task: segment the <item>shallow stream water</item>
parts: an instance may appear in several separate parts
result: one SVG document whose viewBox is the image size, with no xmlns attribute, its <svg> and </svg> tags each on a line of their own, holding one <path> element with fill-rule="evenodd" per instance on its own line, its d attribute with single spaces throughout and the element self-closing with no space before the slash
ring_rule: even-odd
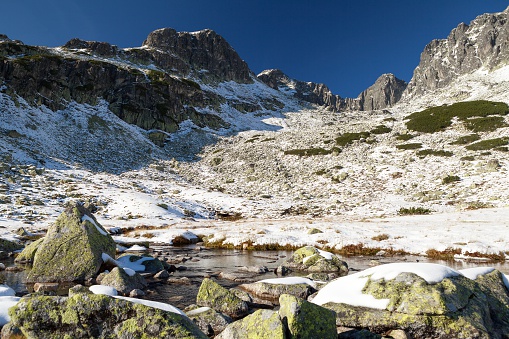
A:
<svg viewBox="0 0 509 339">
<path fill-rule="evenodd" d="M 147 295 L 143 298 L 171 304 L 182 309 L 194 303 L 201 283 L 204 277 L 213 277 L 223 286 L 230 288 L 245 282 L 251 282 L 264 279 L 275 278 L 274 270 L 286 259 L 291 256 L 292 251 L 252 251 L 213 249 L 201 248 L 197 246 L 179 247 L 160 247 L 154 246 L 152 255 L 157 254 L 160 258 L 167 258 L 171 261 L 179 262 L 174 265 L 186 270 L 177 271 L 173 273 L 170 281 L 148 278 L 149 285 L 146 291 Z M 348 263 L 351 273 L 366 269 L 375 265 L 397 262 L 426 262 L 442 264 L 458 270 L 473 267 L 487 266 L 496 268 L 505 274 L 509 274 L 509 262 L 497 263 L 490 263 L 479 260 L 461 260 L 449 261 L 431 260 L 425 257 L 411 256 L 379 257 L 365 256 L 345 257 L 341 259 Z M 0 276 L 0 281 L 13 288 L 19 296 L 29 293 L 30 287 L 24 283 L 27 271 L 14 272 L 10 271 L 1 271 Z M 255 266 L 264 266 L 268 267 L 268 272 L 263 274 L 248 273 L 241 267 L 253 267 Z M 221 278 L 220 272 L 224 274 L 232 274 L 236 277 L 236 281 L 229 279 Z M 7 266 L 15 266 L 12 259 L 0 260 Z M 297 272 L 292 275 L 299 275 Z"/>
</svg>

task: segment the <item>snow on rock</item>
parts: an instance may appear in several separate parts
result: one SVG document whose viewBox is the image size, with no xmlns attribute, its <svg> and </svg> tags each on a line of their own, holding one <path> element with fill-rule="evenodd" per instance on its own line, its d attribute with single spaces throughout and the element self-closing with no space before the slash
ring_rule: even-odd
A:
<svg viewBox="0 0 509 339">
<path fill-rule="evenodd" d="M 129 276 L 133 276 L 135 271 L 141 272 L 145 271 L 146 267 L 141 263 L 151 260 L 155 259 L 152 257 L 143 257 L 135 261 L 131 262 L 130 260 L 131 256 L 127 255 L 121 257 L 116 260 L 103 252 L 102 258 L 105 263 L 111 263 L 116 266 L 123 268 Z"/>
<path fill-rule="evenodd" d="M 126 300 L 131 302 L 144 305 L 150 307 L 159 309 L 164 311 L 176 313 L 186 317 L 188 316 L 182 311 L 176 307 L 173 306 L 169 304 L 158 302 L 148 300 L 132 298 L 128 297 L 119 296 L 115 296 L 115 298 L 120 299 Z"/>
<path fill-rule="evenodd" d="M 475 268 L 471 268 L 460 270 L 459 271 L 462 275 L 472 280 L 476 280 L 479 275 L 485 275 L 490 273 L 496 269 L 492 267 L 473 267 Z"/>
<path fill-rule="evenodd" d="M 93 285 L 89 287 L 89 289 L 92 293 L 97 294 L 112 296 L 117 296 L 118 294 L 117 290 L 114 288 L 109 286 L 101 285 Z"/>
<path fill-rule="evenodd" d="M 84 215 L 82 218 L 82 222 L 84 221 L 88 221 L 93 225 L 94 225 L 99 233 L 105 236 L 107 235 L 107 232 L 104 230 L 99 226 L 97 224 L 92 218 L 87 215 Z"/>
<path fill-rule="evenodd" d="M 10 320 L 8 313 L 9 308 L 10 308 L 18 303 L 21 298 L 20 297 L 8 296 L 0 296 L 0 327 L 1 327 L 7 324 Z"/>
<path fill-rule="evenodd" d="M 287 277 L 285 278 L 278 278 L 261 280 L 258 282 L 262 283 L 275 284 L 292 285 L 301 284 L 306 284 L 313 287 L 316 287 L 315 283 L 311 280 L 306 278 L 298 277 Z"/>
<path fill-rule="evenodd" d="M 134 245 L 126 249 L 126 251 L 146 251 L 147 249 L 146 247 L 139 245 Z"/>
<path fill-rule="evenodd" d="M 362 291 L 369 279 L 374 280 L 384 279 L 391 280 L 395 278 L 400 274 L 405 272 L 416 274 L 431 284 L 437 283 L 446 278 L 462 275 L 461 273 L 446 266 L 437 264 L 423 263 L 392 263 L 378 266 L 344 277 L 338 279 L 328 284 L 320 290 L 312 302 L 319 305 L 322 305 L 329 302 L 350 304 L 349 305 L 373 308 L 378 309 L 385 309 L 389 303 L 389 299 L 377 299 L 369 294 L 364 294 Z"/>
</svg>

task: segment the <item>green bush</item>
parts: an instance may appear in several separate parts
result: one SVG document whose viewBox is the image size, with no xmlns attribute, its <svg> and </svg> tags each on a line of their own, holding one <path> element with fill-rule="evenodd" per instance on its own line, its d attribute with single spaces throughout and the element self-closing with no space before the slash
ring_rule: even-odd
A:
<svg viewBox="0 0 509 339">
<path fill-rule="evenodd" d="M 406 124 L 408 129 L 426 133 L 434 133 L 445 129 L 452 124 L 452 119 L 455 117 L 462 121 L 475 117 L 479 117 L 483 118 L 495 115 L 507 115 L 509 112 L 509 107 L 506 103 L 480 100 L 481 101 L 473 101 L 456 103 L 452 105 L 446 105 L 429 108 L 423 111 L 412 113 L 406 119 L 408 120 Z M 482 125 L 485 129 L 489 121 L 478 122 L 473 126 Z"/>
<path fill-rule="evenodd" d="M 367 138 L 370 136 L 370 132 L 360 132 L 358 133 L 345 133 L 335 139 L 337 145 L 344 146 L 345 146 L 352 143 L 357 140 L 359 140 L 362 138 Z"/>
<path fill-rule="evenodd" d="M 370 131 L 370 133 L 375 134 L 384 134 L 389 133 L 393 130 L 392 129 L 384 125 L 378 125 L 380 126 L 376 126 L 374 129 Z"/>
<path fill-rule="evenodd" d="M 485 117 L 470 119 L 466 120 L 464 124 L 466 128 L 474 132 L 490 132 L 495 131 L 499 128 L 506 127 L 507 125 L 505 121 L 504 117 L 498 116 L 491 116 L 489 117 Z"/>
<path fill-rule="evenodd" d="M 461 180 L 462 179 L 458 176 L 454 175 L 448 175 L 442 179 L 442 184 L 448 184 L 453 182 L 457 182 Z"/>
<path fill-rule="evenodd" d="M 399 215 L 426 215 L 431 213 L 433 211 L 431 210 L 426 208 L 420 207 L 411 207 L 409 208 L 400 208 L 400 210 L 398 212 Z"/>
<path fill-rule="evenodd" d="M 328 150 L 321 148 L 300 149 L 296 149 L 286 150 L 284 152 L 285 155 L 309 156 L 326 155 L 334 153 L 339 153 L 342 151 L 338 148 L 335 147 L 329 150 Z"/>
<path fill-rule="evenodd" d="M 396 145 L 396 148 L 402 150 L 411 150 L 418 149 L 422 148 L 422 144 L 420 143 L 407 143 L 409 144 L 404 144 Z"/>
<path fill-rule="evenodd" d="M 474 151 L 489 150 L 496 149 L 500 147 L 505 146 L 509 144 L 509 138 L 505 137 L 506 138 L 500 138 L 483 140 L 465 147 L 466 149 Z"/>
<path fill-rule="evenodd" d="M 421 150 L 417 152 L 417 156 L 421 157 L 425 157 L 429 155 L 437 156 L 450 157 L 454 154 L 453 153 L 449 151 L 440 150 L 424 149 L 426 150 Z"/>
<path fill-rule="evenodd" d="M 414 135 L 410 134 L 400 134 L 396 135 L 396 140 L 405 141 L 407 141 L 415 137 Z"/>
<path fill-rule="evenodd" d="M 452 145 L 464 145 L 469 144 L 480 139 L 480 136 L 477 134 L 470 134 L 472 135 L 468 135 L 460 137 L 455 141 L 450 143 Z"/>
</svg>

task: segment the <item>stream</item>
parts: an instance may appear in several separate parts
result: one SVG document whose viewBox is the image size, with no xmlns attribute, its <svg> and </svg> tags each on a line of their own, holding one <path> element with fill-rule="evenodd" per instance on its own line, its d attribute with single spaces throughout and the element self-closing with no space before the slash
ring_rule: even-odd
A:
<svg viewBox="0 0 509 339">
<path fill-rule="evenodd" d="M 181 269 L 171 274 L 170 280 L 160 280 L 147 276 L 149 287 L 144 291 L 148 294 L 142 298 L 167 303 L 183 309 L 194 303 L 202 280 L 206 277 L 213 277 L 221 285 L 228 288 L 234 287 L 240 284 L 277 277 L 273 272 L 281 263 L 292 255 L 293 251 L 253 251 L 214 249 L 208 249 L 193 245 L 184 247 L 158 246 L 153 246 L 151 255 L 157 254 L 160 260 L 166 258 L 171 263 Z M 442 264 L 458 270 L 474 267 L 486 266 L 493 267 L 505 274 L 509 274 L 509 262 L 496 263 L 473 259 L 448 261 L 429 259 L 425 257 L 413 256 L 378 257 L 372 256 L 341 257 L 348 264 L 351 274 L 376 265 L 397 262 L 417 262 Z M 30 287 L 24 283 L 28 270 L 18 271 L 5 270 L 0 272 L 0 281 L 14 289 L 19 297 L 30 292 Z M 263 266 L 268 267 L 268 272 L 263 274 L 247 272 L 244 267 L 258 267 Z M 0 260 L 7 267 L 16 266 L 12 258 Z M 305 275 L 294 272 L 287 276 Z"/>
</svg>

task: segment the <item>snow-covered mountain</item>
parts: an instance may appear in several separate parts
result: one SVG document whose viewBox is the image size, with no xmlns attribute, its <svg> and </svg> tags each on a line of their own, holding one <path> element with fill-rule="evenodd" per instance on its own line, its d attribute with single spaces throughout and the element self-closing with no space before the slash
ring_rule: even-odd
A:
<svg viewBox="0 0 509 339">
<path fill-rule="evenodd" d="M 427 46 L 408 86 L 390 74 L 382 75 L 375 84 L 354 99 L 344 99 L 330 92 L 325 85 L 297 81 L 276 70 L 264 72 L 257 77 L 224 39 L 211 30 L 189 33 L 165 29 L 152 32 L 140 48 L 119 49 L 112 44 L 74 39 L 59 48 L 34 47 L 0 36 L 0 224 L 43 226 L 52 220 L 67 200 L 76 199 L 91 202 L 98 208 L 97 215 L 107 226 L 172 224 L 187 218 L 268 218 L 346 216 L 358 218 L 396 215 L 403 208 L 419 208 L 423 211 L 444 212 L 487 207 L 505 207 L 509 202 L 509 182 L 507 178 L 509 130 L 505 103 L 509 103 L 509 77 L 506 12 L 482 15 L 468 26 L 463 24 L 455 28 L 447 40 L 433 42 Z M 490 100 L 498 103 L 473 103 L 473 107 L 496 107 L 488 114 L 481 110 L 468 116 L 449 112 L 439 128 L 430 132 L 417 124 L 414 113 L 432 107 L 472 100 Z"/>
</svg>

